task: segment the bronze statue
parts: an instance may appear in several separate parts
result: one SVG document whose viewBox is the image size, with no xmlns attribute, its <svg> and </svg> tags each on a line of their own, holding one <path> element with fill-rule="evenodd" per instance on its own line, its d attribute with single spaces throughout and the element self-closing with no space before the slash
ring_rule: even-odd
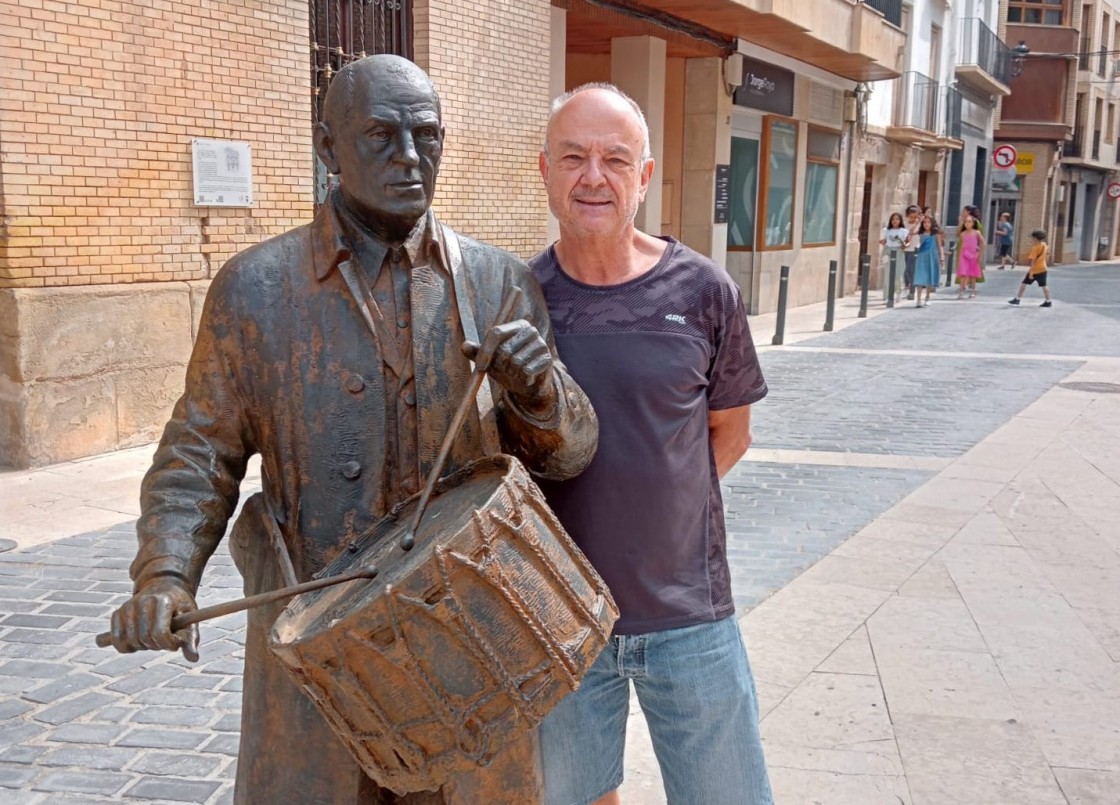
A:
<svg viewBox="0 0 1120 805">
<path fill-rule="evenodd" d="M 426 73 L 403 58 L 381 55 L 360 60 L 339 71 L 326 96 L 324 119 L 314 133 L 315 150 L 339 183 L 312 223 L 237 254 L 215 277 L 208 295 L 184 387 L 142 488 L 139 550 L 131 568 L 136 594 L 112 616 L 113 645 L 120 651 L 178 649 L 197 659 L 197 626 L 172 634 L 171 617 L 195 609 L 194 596 L 206 563 L 225 532 L 250 455 L 262 454 L 263 492 L 249 498 L 231 533 L 231 549 L 250 595 L 311 578 L 397 504 L 417 492 L 433 464 L 457 404 L 467 391 L 477 344 L 467 343 L 464 316 L 497 343 L 483 397 L 452 444 L 445 472 L 452 472 L 487 454 L 488 433 L 538 477 L 561 480 L 581 472 L 595 451 L 598 426 L 586 398 L 557 359 L 544 299 L 530 270 L 513 254 L 461 237 L 439 224 L 430 209 L 444 138 L 438 95 Z M 534 739 L 527 736 L 497 756 L 490 767 L 458 777 L 437 792 L 397 797 L 365 776 L 309 700 L 295 687 L 267 646 L 268 632 L 283 603 L 249 611 L 236 803 L 435 803 L 534 802 L 541 792 Z M 502 302 L 515 285 L 522 292 L 510 323 L 497 320 Z M 272 540 L 282 540 L 292 564 L 286 571 Z"/>
</svg>

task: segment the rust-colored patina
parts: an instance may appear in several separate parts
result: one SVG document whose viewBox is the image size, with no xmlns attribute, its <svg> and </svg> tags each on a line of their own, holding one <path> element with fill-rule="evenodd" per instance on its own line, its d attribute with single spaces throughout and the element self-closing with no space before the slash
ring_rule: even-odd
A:
<svg viewBox="0 0 1120 805">
<path fill-rule="evenodd" d="M 184 387 L 143 485 L 138 553 L 131 569 L 136 594 L 112 616 L 113 645 L 119 650 L 180 649 L 194 657 L 198 627 L 171 632 L 172 617 L 196 608 L 194 596 L 206 563 L 225 533 L 250 456 L 261 454 L 263 492 L 248 499 L 230 534 L 231 550 L 250 595 L 309 580 L 344 552 L 396 505 L 414 495 L 433 467 L 457 405 L 470 391 L 474 348 L 463 344 L 484 334 L 497 345 L 478 402 L 449 446 L 447 473 L 455 473 L 481 457 L 498 452 L 514 455 L 538 478 L 568 478 L 583 470 L 594 453 L 598 429 L 590 404 L 556 358 L 546 306 L 530 270 L 512 254 L 459 236 L 439 224 L 430 210 L 443 141 L 438 98 L 425 73 L 401 58 L 379 55 L 350 64 L 333 81 L 315 137 L 316 151 L 340 182 L 313 222 L 236 255 L 215 277 L 207 298 Z M 241 741 L 235 802 L 274 805 L 374 803 L 525 803 L 538 801 L 541 789 L 534 734 L 526 730 L 482 769 L 457 775 L 437 790 L 398 796 L 370 779 L 268 647 L 269 630 L 285 605 L 281 601 L 248 612 Z M 498 311 L 514 286 L 522 291 L 509 322 Z"/>
</svg>

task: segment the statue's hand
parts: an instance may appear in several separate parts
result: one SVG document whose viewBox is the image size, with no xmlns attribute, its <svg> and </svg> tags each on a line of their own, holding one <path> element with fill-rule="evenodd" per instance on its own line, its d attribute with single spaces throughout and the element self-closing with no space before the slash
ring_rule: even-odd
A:
<svg viewBox="0 0 1120 805">
<path fill-rule="evenodd" d="M 485 364 L 485 355 L 491 355 L 488 371 L 492 378 L 507 390 L 518 403 L 533 411 L 539 411 L 551 407 L 555 397 L 552 368 L 553 361 L 550 349 L 538 330 L 526 320 L 520 319 L 493 327 L 484 335 L 482 348 L 470 342 L 463 344 L 463 352 L 470 358 Z"/>
<path fill-rule="evenodd" d="M 177 615 L 197 610 L 194 597 L 181 580 L 167 576 L 159 576 L 147 583 L 128 601 L 112 614 L 111 629 L 113 646 L 121 653 L 129 653 L 144 649 L 175 651 L 181 649 L 185 658 L 192 662 L 197 662 L 199 636 L 197 623 L 174 633 L 171 629 L 171 621 Z"/>
</svg>

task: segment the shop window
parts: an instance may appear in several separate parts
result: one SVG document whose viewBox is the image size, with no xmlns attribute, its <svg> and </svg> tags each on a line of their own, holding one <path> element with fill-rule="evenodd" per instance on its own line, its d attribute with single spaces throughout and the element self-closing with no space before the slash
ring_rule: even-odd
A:
<svg viewBox="0 0 1120 805">
<path fill-rule="evenodd" d="M 1008 23 L 1047 25 L 1064 25 L 1064 0 L 1009 0 L 1008 5 Z"/>
<path fill-rule="evenodd" d="M 826 129 L 810 128 L 808 136 L 805 203 L 803 221 L 802 245 L 831 245 L 835 243 L 840 148 L 840 137 L 838 133 Z"/>
<path fill-rule="evenodd" d="M 759 144 L 757 140 L 732 137 L 731 144 L 731 162 L 729 196 L 728 246 L 729 250 L 752 250 L 754 245 L 756 222 L 756 206 L 758 181 L 758 160 Z"/>
<path fill-rule="evenodd" d="M 761 172 L 761 209 L 759 238 L 762 250 L 792 248 L 793 216 L 795 198 L 798 125 L 795 120 L 773 116 L 766 116 L 763 125 Z"/>
</svg>

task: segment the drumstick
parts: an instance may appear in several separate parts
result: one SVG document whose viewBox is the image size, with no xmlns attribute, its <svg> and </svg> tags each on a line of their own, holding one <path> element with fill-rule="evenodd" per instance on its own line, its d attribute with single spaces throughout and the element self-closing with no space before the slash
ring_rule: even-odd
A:
<svg viewBox="0 0 1120 805">
<path fill-rule="evenodd" d="M 260 606 L 349 581 L 375 578 L 379 572 L 372 564 L 356 570 L 307 582 L 195 610 L 175 616 L 171 621 L 170 630 L 176 632 L 196 623 Z M 106 647 L 112 645 L 112 632 L 105 632 L 97 635 L 96 641 L 97 647 Z"/>
<path fill-rule="evenodd" d="M 472 373 L 468 390 L 455 413 L 441 446 L 436 461 L 428 477 L 409 528 L 401 537 L 400 545 L 403 550 L 408 551 L 414 547 L 416 535 L 422 518 L 447 459 L 454 441 L 462 427 L 485 377 L 486 372 L 493 357 L 494 347 L 487 345 L 487 340 L 484 336 L 475 357 L 475 366 Z M 496 318 L 495 324 L 508 323 L 522 294 L 521 290 L 513 285 L 502 303 Z"/>
</svg>

